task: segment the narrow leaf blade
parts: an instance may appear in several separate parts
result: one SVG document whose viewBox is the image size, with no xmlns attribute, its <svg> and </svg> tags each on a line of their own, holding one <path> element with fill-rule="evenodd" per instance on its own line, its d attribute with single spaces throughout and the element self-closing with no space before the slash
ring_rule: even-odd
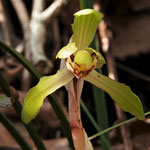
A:
<svg viewBox="0 0 150 150">
<path fill-rule="evenodd" d="M 55 95 L 53 94 L 52 94 L 48 96 L 48 100 L 49 100 L 56 114 L 56 115 L 60 121 L 62 126 L 64 130 L 64 132 L 66 136 L 68 139 L 70 145 L 73 150 L 74 148 L 74 147 L 71 134 L 70 129 L 70 127 L 67 119 L 57 99 Z M 25 67 L 23 68 L 26 68 L 36 80 L 37 81 L 39 81 L 40 77 L 41 77 L 41 75 L 36 69 L 24 56 L 19 53 L 14 49 L 1 41 L 0 42 L 0 47 L 11 55 L 17 60 Z M 5 86 L 3 90 L 5 91 L 5 92 L 7 96 L 10 96 L 11 94 L 9 88 L 8 90 L 8 85 L 6 88 Z M 6 84 L 2 82 L 3 80 L 0 76 L 1 86 L 5 85 Z M 66 129 L 67 127 L 67 131 Z"/>
<path fill-rule="evenodd" d="M 5 127 L 12 136 L 20 146 L 22 148 L 20 149 L 27 150 L 33 150 L 31 146 L 28 144 L 25 138 L 24 139 L 21 133 L 20 133 L 13 123 L 13 122 L 10 121 L 7 117 L 8 116 L 5 116 L 0 110 L 0 121 Z M 6 134 L 2 135 L 1 133 L 1 136 L 6 136 Z"/>
<path fill-rule="evenodd" d="M 138 119 L 142 120 L 146 119 L 145 118 L 142 105 L 138 97 L 131 91 L 129 87 L 124 84 L 117 82 L 105 76 L 100 74 L 94 70 L 89 74 L 89 75 L 84 78 L 87 81 L 93 84 L 99 88 L 100 88 L 109 94 L 114 101 L 125 111 L 130 113 L 136 116 Z"/>
<path fill-rule="evenodd" d="M 10 46 L 6 44 L 1 41 L 0 42 L 0 46 L 2 49 L 10 54 L 24 66 L 33 76 L 34 78 L 38 80 L 41 76 L 41 75 L 34 67 L 25 57 Z"/>
</svg>

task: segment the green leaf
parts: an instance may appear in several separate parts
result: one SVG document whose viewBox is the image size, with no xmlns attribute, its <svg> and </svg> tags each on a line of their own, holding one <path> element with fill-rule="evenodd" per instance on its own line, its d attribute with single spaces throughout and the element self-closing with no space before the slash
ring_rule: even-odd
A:
<svg viewBox="0 0 150 150">
<path fill-rule="evenodd" d="M 82 99 L 80 101 L 81 107 L 91 122 L 95 128 L 98 132 L 101 131 L 101 128 L 100 128 L 92 115 L 85 104 L 84 103 Z"/>
<path fill-rule="evenodd" d="M 64 59 L 68 57 L 77 51 L 77 46 L 76 48 L 75 43 L 70 43 L 72 44 L 69 44 L 61 49 L 56 56 L 56 58 Z"/>
<path fill-rule="evenodd" d="M 31 123 L 27 125 L 24 124 L 30 135 L 38 150 L 46 150 L 46 149 L 40 137 L 37 132 L 32 123 Z M 4 107 L 6 107 L 6 103 L 8 107 L 9 104 L 11 107 L 12 103 L 10 98 L 9 98 L 11 95 L 10 89 L 8 84 L 2 74 L 0 72 L 0 85 L 6 95 L 7 95 L 9 99 L 10 100 L 6 102 L 5 100 L 5 104 L 2 105 L 5 105 Z M 21 114 L 22 107 L 20 103 L 16 98 L 14 102 L 13 101 L 13 106 L 17 114 L 20 116 Z M 13 130 L 12 128 L 11 130 Z M 7 123 L 6 124 L 7 126 Z"/>
<path fill-rule="evenodd" d="M 81 9 L 90 8 L 92 9 L 93 7 L 93 0 L 80 0 L 80 7 Z"/>
<path fill-rule="evenodd" d="M 3 50 L 7 52 L 22 64 L 31 74 L 31 76 L 32 74 L 34 78 L 38 80 L 41 76 L 41 75 L 35 68 L 25 57 L 10 46 L 6 44 L 1 41 L 0 42 L 0 46 Z"/>
<path fill-rule="evenodd" d="M 100 132 L 102 129 L 102 127 L 96 123 L 95 119 L 94 118 L 89 111 L 83 101 L 84 100 L 80 100 L 81 107 L 84 111 L 91 122 L 97 131 Z M 109 150 L 110 150 L 109 142 L 106 136 L 102 135 L 101 136 L 101 143 L 103 140 L 103 144 L 104 143 L 106 148 L 104 149 L 109 148 Z"/>
<path fill-rule="evenodd" d="M 74 76 L 73 74 L 69 72 L 66 68 L 63 69 L 58 71 L 55 75 L 42 77 L 37 85 L 31 89 L 30 89 L 24 102 L 22 113 L 22 118 L 23 122 L 27 124 L 33 119 L 34 119 L 39 112 L 41 107 L 43 103 L 44 98 L 55 91 L 62 86 L 68 83 Z"/>
<path fill-rule="evenodd" d="M 79 50 L 85 48 L 83 47 L 88 47 L 89 45 L 92 41 L 94 37 L 97 27 L 99 23 L 103 17 L 103 14 L 100 13 L 92 9 L 86 9 L 79 11 L 73 15 L 75 16 L 74 23 L 73 22 L 72 26 L 73 31 L 72 42 L 75 42 L 77 47 Z"/>
<path fill-rule="evenodd" d="M 5 93 L 7 96 L 7 97 L 11 97 L 11 92 L 9 86 L 7 82 L 1 73 L 0 71 L 0 84 L 1 88 Z"/>
<path fill-rule="evenodd" d="M 145 119 L 142 105 L 138 97 L 131 91 L 129 87 L 124 84 L 117 82 L 105 76 L 100 74 L 94 70 L 89 74 L 89 75 L 84 78 L 87 81 L 93 84 L 99 88 L 100 88 L 109 94 L 114 101 L 125 111 L 130 113 L 136 116 L 138 119 L 143 120 Z"/>
<path fill-rule="evenodd" d="M 32 147 L 28 144 L 26 140 L 22 135 L 19 130 L 15 128 L 17 127 L 15 127 L 13 122 L 10 121 L 7 117 L 8 116 L 5 116 L 0 110 L 0 121 L 5 127 L 12 136 L 20 146 L 22 150 L 32 150 Z M 5 138 L 6 136 L 6 134 L 3 135 Z M 2 133 L 1 135 L 2 137 Z"/>
<path fill-rule="evenodd" d="M 91 140 L 97 137 L 110 131 L 116 128 L 129 123 L 137 119 L 138 118 L 134 117 L 133 118 L 123 121 L 117 124 L 106 129 L 101 131 L 90 137 L 88 138 Z M 143 114 L 146 115 L 144 116 L 150 115 L 150 111 Z"/>
<path fill-rule="evenodd" d="M 74 149 L 73 141 L 72 139 L 69 123 L 56 97 L 54 94 L 52 94 L 48 96 L 48 99 L 56 114 L 56 115 L 60 121 L 62 126 L 64 130 L 64 132 L 66 136 L 67 137 L 71 148 Z M 36 81 L 40 81 L 39 80 L 41 76 L 41 75 L 29 61 L 23 56 L 14 49 L 6 44 L 0 41 L 0 47 L 11 55 L 19 61 L 31 74 L 36 80 Z M 3 82 L 3 78 L 0 77 L 0 85 L 3 86 L 3 89 L 8 97 L 11 96 L 10 89 L 9 91 L 9 87 L 8 84 L 5 88 L 5 82 Z M 36 140 L 38 142 L 40 141 L 35 138 L 34 137 L 34 141 Z M 41 148 L 41 146 L 38 146 L 38 148 Z"/>
<path fill-rule="evenodd" d="M 94 100 L 95 108 L 96 116 L 98 124 L 101 129 L 102 130 L 97 131 L 99 132 L 107 128 L 108 128 L 108 117 L 107 108 L 105 95 L 104 91 L 98 88 L 93 85 L 92 86 L 94 99 L 92 100 Z M 100 138 L 102 150 L 112 150 L 111 145 L 111 143 L 109 137 L 109 133 L 106 133 L 102 135 L 101 134 Z M 97 71 L 100 73 L 103 72 L 100 69 L 100 67 Z"/>
</svg>

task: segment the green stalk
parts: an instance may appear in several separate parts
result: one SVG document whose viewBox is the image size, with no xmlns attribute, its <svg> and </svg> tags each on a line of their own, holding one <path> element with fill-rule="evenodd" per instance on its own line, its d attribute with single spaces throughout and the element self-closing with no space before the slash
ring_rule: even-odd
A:
<svg viewBox="0 0 150 150">
<path fill-rule="evenodd" d="M 11 97 L 11 94 L 10 89 L 8 84 L 1 73 L 0 71 L 0 85 L 2 89 L 8 97 Z"/>
<path fill-rule="evenodd" d="M 94 97 L 94 101 L 96 110 L 96 115 L 98 123 L 98 124 L 101 129 L 102 130 L 106 129 L 108 126 L 108 121 L 107 112 L 106 105 L 105 96 L 103 91 L 94 86 L 92 86 L 93 90 Z M 100 137 L 102 144 L 102 149 L 105 150 L 111 150 L 111 147 L 108 133 L 101 135 Z"/>
<path fill-rule="evenodd" d="M 94 100 L 96 111 L 97 119 L 98 123 L 102 130 L 103 129 L 108 127 L 108 123 L 107 110 L 105 98 L 104 92 L 103 92 L 94 86 L 92 86 L 93 90 Z M 98 72 L 100 72 L 99 70 Z"/>
<path fill-rule="evenodd" d="M 93 0 L 80 0 L 80 9 L 91 8 L 93 9 Z"/>
<path fill-rule="evenodd" d="M 116 128 L 122 126 L 120 125 L 124 125 L 132 121 L 137 119 L 138 118 L 134 117 L 133 118 L 123 121 L 119 123 L 118 124 L 108 128 L 98 133 L 97 133 L 90 137 L 88 138 L 91 140 L 97 137 L 110 131 Z M 144 113 L 145 116 L 150 115 L 150 111 L 146 113 Z"/>
<path fill-rule="evenodd" d="M 51 104 L 56 114 L 56 115 L 60 121 L 61 123 L 61 125 L 64 130 L 63 130 L 65 135 L 66 135 L 67 138 L 72 149 L 74 149 L 73 141 L 72 139 L 70 127 L 68 120 L 67 120 L 65 115 L 57 99 L 54 94 L 50 94 L 52 95 L 48 96 L 49 101 Z M 4 44 L 4 43 L 0 41 L 0 47 L 4 50 L 10 54 L 23 65 L 36 80 L 36 81 L 40 81 L 39 80 L 41 76 L 41 75 L 29 61 L 23 56 L 11 47 L 6 44 Z"/>
<path fill-rule="evenodd" d="M 52 94 L 48 96 L 48 100 L 53 108 L 57 108 L 55 109 L 54 110 L 58 118 L 59 119 L 62 126 L 64 132 L 69 142 L 70 146 L 72 149 L 73 150 L 74 150 L 74 146 L 71 132 L 70 125 L 67 119 L 66 118 L 66 117 L 60 105 L 60 104 L 57 99 L 55 95 L 53 94 Z"/>
<path fill-rule="evenodd" d="M 86 114 L 93 125 L 98 132 L 101 131 L 100 127 L 99 126 L 93 117 L 84 103 L 83 100 L 80 100 L 80 103 L 83 110 Z"/>
<path fill-rule="evenodd" d="M 101 130 L 101 128 L 97 123 L 91 114 L 82 100 L 81 100 L 80 104 L 81 102 L 81 106 L 82 108 L 89 118 L 89 120 L 90 120 L 97 131 L 98 132 L 102 131 Z M 104 144 L 107 145 L 109 144 L 108 141 L 105 136 L 101 135 L 101 138 Z"/>
<path fill-rule="evenodd" d="M 103 92 L 102 90 L 98 88 L 93 85 L 92 85 L 94 100 L 96 111 L 97 120 L 99 125 L 102 131 L 103 130 L 107 128 L 108 128 L 108 117 L 107 108 L 105 96 L 104 90 Z M 103 149 L 106 150 L 110 150 L 111 148 L 109 137 L 109 134 L 107 133 L 103 135 L 106 137 L 108 145 L 102 144 Z M 91 46 L 95 49 L 98 50 L 98 39 L 96 35 L 94 41 Z M 97 73 L 98 72 L 102 74 L 102 69 L 98 68 L 100 69 L 97 69 Z M 104 142 L 105 144 L 105 141 Z"/>
<path fill-rule="evenodd" d="M 22 136 L 19 131 L 15 128 L 12 122 L 0 111 L 0 120 L 1 122 L 13 137 L 23 150 L 32 150 L 32 148 L 30 146 Z"/>
<path fill-rule="evenodd" d="M 0 42 L 0 47 L 7 52 L 17 60 L 25 67 L 23 68 L 26 68 L 34 78 L 38 81 L 41 76 L 41 75 L 35 68 L 25 57 L 10 46 L 6 44 L 1 41 Z"/>
<path fill-rule="evenodd" d="M 96 110 L 96 115 L 99 127 L 101 130 L 106 129 L 108 126 L 108 119 L 106 103 L 104 91 L 103 91 L 96 87 L 92 85 L 93 93 L 94 97 L 94 101 Z M 102 149 L 105 150 L 111 150 L 111 146 L 108 133 L 105 134 L 100 136 Z M 88 8 L 93 8 L 93 0 L 80 0 L 80 7 L 81 9 Z M 96 36 L 90 46 L 91 47 L 97 50 L 98 48 L 98 39 Z M 97 70 L 99 71 L 97 72 L 102 73 L 102 70 L 100 69 Z"/>
</svg>

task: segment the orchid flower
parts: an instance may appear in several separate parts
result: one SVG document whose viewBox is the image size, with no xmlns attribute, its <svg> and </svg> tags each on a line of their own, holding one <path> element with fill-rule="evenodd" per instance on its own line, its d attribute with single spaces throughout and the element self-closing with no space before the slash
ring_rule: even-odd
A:
<svg viewBox="0 0 150 150">
<path fill-rule="evenodd" d="M 105 64 L 105 60 L 103 56 L 98 52 L 91 48 L 89 46 L 93 39 L 98 26 L 104 15 L 92 9 L 84 9 L 74 14 L 75 17 L 72 26 L 73 34 L 70 40 L 69 44 L 62 48 L 58 53 L 56 57 L 57 58 L 61 59 L 61 66 L 59 71 L 54 75 L 42 77 L 37 85 L 31 89 L 29 91 L 25 99 L 22 112 L 22 119 L 24 123 L 28 124 L 31 120 L 35 118 L 39 112 L 45 98 L 45 97 L 54 92 L 61 87 L 65 86 L 68 91 L 69 99 L 69 108 L 70 124 L 73 138 L 76 149 L 83 149 L 83 146 L 79 147 L 75 144 L 77 140 L 82 139 L 82 137 L 87 136 L 82 126 L 80 115 L 80 97 L 82 92 L 83 82 L 84 80 L 89 82 L 94 85 L 108 93 L 113 100 L 125 111 L 135 115 L 138 119 L 143 120 L 144 118 L 144 114 L 142 106 L 140 101 L 138 97 L 131 91 L 129 87 L 124 84 L 115 81 L 99 73 L 94 69 L 101 68 Z M 77 135 L 75 125 L 83 131 L 82 133 Z M 79 122 L 79 125 L 74 122 Z"/>
</svg>

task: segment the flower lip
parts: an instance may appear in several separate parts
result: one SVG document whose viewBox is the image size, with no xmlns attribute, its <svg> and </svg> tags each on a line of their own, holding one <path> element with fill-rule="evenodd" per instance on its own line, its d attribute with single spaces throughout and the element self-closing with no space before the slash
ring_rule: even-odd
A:
<svg viewBox="0 0 150 150">
<path fill-rule="evenodd" d="M 66 59 L 65 58 L 67 69 L 71 72 L 79 79 L 84 77 L 88 75 L 90 71 L 91 72 L 96 66 L 97 62 L 96 53 L 92 52 L 94 53 L 91 53 L 86 50 L 80 50 L 76 52 Z"/>
<path fill-rule="evenodd" d="M 75 46 L 75 43 L 71 43 L 69 44 L 60 50 L 60 51 L 57 55 L 58 58 L 61 58 L 65 60 L 67 69 L 75 75 L 78 79 L 81 78 L 85 77 L 87 75 L 95 68 L 101 68 L 104 63 L 105 65 L 105 61 L 102 55 L 98 52 L 91 48 L 87 47 L 84 48 L 80 50 Z M 68 53 L 66 53 L 67 50 L 71 51 Z M 70 49 L 74 48 L 73 49 L 73 50 Z M 65 56 L 67 55 L 68 57 Z"/>
<path fill-rule="evenodd" d="M 85 50 L 81 50 L 77 52 L 74 58 L 74 62 L 82 68 L 84 69 L 82 70 L 85 70 L 91 68 L 92 64 L 92 57 L 89 52 L 88 52 Z"/>
</svg>

